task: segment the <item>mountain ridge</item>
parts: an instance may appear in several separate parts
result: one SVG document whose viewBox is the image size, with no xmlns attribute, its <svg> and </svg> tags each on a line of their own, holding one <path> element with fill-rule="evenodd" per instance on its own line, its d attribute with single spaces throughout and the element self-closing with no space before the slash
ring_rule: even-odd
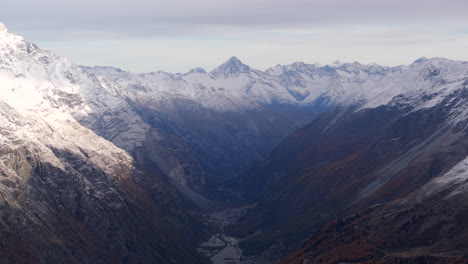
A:
<svg viewBox="0 0 468 264">
<path fill-rule="evenodd" d="M 278 65 L 263 71 L 253 70 L 249 67 L 231 74 L 215 74 L 217 70 L 208 73 L 200 71 L 194 71 L 184 74 L 174 74 L 162 72 L 137 74 L 117 70 L 113 72 L 106 72 L 105 68 L 82 66 L 85 70 L 121 83 L 127 91 L 134 90 L 137 96 L 141 94 L 150 95 L 153 101 L 178 98 L 184 100 L 191 100 L 200 104 L 204 107 L 223 112 L 253 109 L 271 104 L 279 104 L 305 106 L 314 105 L 320 100 L 326 99 L 328 106 L 357 104 L 363 100 L 368 101 L 368 107 L 373 107 L 387 103 L 392 97 L 405 93 L 415 93 L 423 88 L 414 86 L 419 75 L 424 74 L 424 78 L 437 78 L 437 71 L 442 70 L 446 71 L 450 70 L 459 75 L 468 71 L 466 62 L 450 60 L 442 58 L 417 59 L 409 66 L 399 66 L 391 67 L 372 64 L 364 65 L 357 62 L 351 63 L 343 63 L 332 66 L 328 65 L 308 64 L 301 62 L 296 62 L 290 65 Z M 226 67 L 244 65 L 241 61 L 234 57 L 215 69 Z M 413 78 L 411 85 L 399 83 L 400 88 L 391 85 L 394 80 L 403 79 Z M 145 91 L 132 88 L 140 86 L 151 87 Z M 385 93 L 379 101 L 377 95 L 380 91 Z M 159 93 L 157 97 L 151 93 Z M 381 86 L 381 90 L 374 88 Z M 423 74 L 416 71 L 425 71 Z"/>
</svg>

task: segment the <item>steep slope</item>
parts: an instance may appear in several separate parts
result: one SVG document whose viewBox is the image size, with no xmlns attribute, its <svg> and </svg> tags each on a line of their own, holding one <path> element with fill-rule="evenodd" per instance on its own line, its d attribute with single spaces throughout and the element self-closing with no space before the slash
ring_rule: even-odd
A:
<svg viewBox="0 0 468 264">
<path fill-rule="evenodd" d="M 468 228 L 465 220 L 468 212 L 467 193 L 467 159 L 459 163 L 444 175 L 436 178 L 417 191 L 407 197 L 390 203 L 378 205 L 359 212 L 353 215 L 329 223 L 316 235 L 308 241 L 296 252 L 284 259 L 279 263 L 336 263 L 343 262 L 376 263 L 464 263 L 468 262 Z"/>
<path fill-rule="evenodd" d="M 7 88 L 3 90 L 1 95 L 8 103 L 17 105 L 28 104 L 30 109 L 38 110 L 49 106 L 65 110 L 78 120 L 79 122 L 95 131 L 102 132 L 102 136 L 111 140 L 120 147 L 129 150 L 140 145 L 145 136 L 147 126 L 130 108 L 126 102 L 112 95 L 105 89 L 97 78 L 85 72 L 65 58 L 56 55 L 50 52 L 39 49 L 36 45 L 29 43 L 22 38 L 5 31 L 1 35 L 0 44 L 1 49 L 0 59 L 2 63 L 0 66 L 2 81 Z M 41 93 L 42 98 L 37 98 L 37 93 Z"/>
<path fill-rule="evenodd" d="M 171 139 L 163 133 L 159 135 L 147 122 L 143 120 L 130 104 L 123 99 L 113 94 L 108 83 L 103 83 L 97 77 L 86 72 L 65 58 L 40 49 L 36 46 L 15 35 L 5 31 L 2 35 L 0 43 L 2 49 L 0 70 L 3 82 L 10 88 L 4 90 L 0 96 L 8 103 L 22 105 L 25 101 L 30 104 L 29 108 L 39 111 L 48 111 L 40 108 L 54 107 L 69 114 L 81 124 L 95 132 L 136 157 L 140 167 L 149 170 L 160 169 L 164 174 L 169 175 L 179 189 L 183 188 L 185 181 L 190 180 L 196 185 L 204 181 L 204 175 L 198 172 L 196 163 L 183 162 L 190 159 L 185 158 L 181 161 L 175 158 L 175 170 L 191 170 L 195 172 L 188 179 L 182 178 L 175 172 L 165 170 L 164 162 L 158 162 L 159 167 L 146 161 L 142 161 L 141 155 L 150 145 L 152 153 L 161 153 L 156 157 L 163 157 L 168 148 L 166 142 L 177 146 L 178 153 L 173 156 L 191 156 L 190 148 Z M 203 205 L 209 202 L 188 189 L 184 189 L 184 194 Z"/>
<path fill-rule="evenodd" d="M 276 148 L 268 158 L 256 164 L 237 183 L 252 197 L 261 190 L 260 203 L 231 231 L 240 236 L 258 234 L 242 243 L 247 252 L 258 254 L 273 245 L 282 246 L 272 258 L 279 257 L 319 228 L 324 223 L 347 213 L 378 203 L 403 197 L 422 186 L 433 178 L 445 173 L 467 155 L 466 121 L 467 79 L 468 63 L 437 59 L 417 61 L 400 72 L 389 74 L 375 83 L 375 91 L 363 84 L 364 95 L 357 93 L 355 103 L 349 104 L 343 103 L 333 111 L 324 114 L 307 126 L 295 132 Z"/>
<path fill-rule="evenodd" d="M 63 58 L 42 50 L 2 28 L 0 36 L 0 232 L 3 239 L 0 245 L 0 263 L 129 263 L 204 263 L 203 259 L 193 250 L 193 243 L 205 236 L 199 224 L 186 212 L 187 206 L 174 189 L 157 170 L 143 172 L 136 167 L 136 162 L 123 150 L 93 132 L 90 128 L 100 132 L 121 147 L 130 149 L 140 146 L 146 132 L 146 125 L 124 101 L 113 96 L 105 90 L 98 80 Z"/>
</svg>

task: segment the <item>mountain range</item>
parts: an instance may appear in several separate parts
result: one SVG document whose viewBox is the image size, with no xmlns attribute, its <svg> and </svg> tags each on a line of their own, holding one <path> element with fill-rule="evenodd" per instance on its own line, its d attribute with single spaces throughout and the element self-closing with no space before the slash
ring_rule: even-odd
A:
<svg viewBox="0 0 468 264">
<path fill-rule="evenodd" d="M 203 214 L 224 208 L 249 203 L 255 205 L 234 225 L 226 228 L 228 233 L 240 238 L 243 252 L 257 262 L 308 263 L 422 263 L 465 263 L 468 233 L 463 220 L 467 210 L 466 187 L 467 127 L 468 62 L 437 58 L 421 58 L 406 66 L 387 67 L 374 64 L 346 63 L 337 62 L 330 65 L 297 63 L 276 66 L 263 71 L 254 69 L 233 57 L 210 72 L 197 68 L 182 74 L 160 72 L 134 73 L 111 67 L 90 67 L 77 65 L 65 58 L 44 50 L 0 26 L 0 234 L 0 259 L 2 263 L 177 263 L 210 263 L 194 248 L 217 231 L 203 223 Z"/>
</svg>

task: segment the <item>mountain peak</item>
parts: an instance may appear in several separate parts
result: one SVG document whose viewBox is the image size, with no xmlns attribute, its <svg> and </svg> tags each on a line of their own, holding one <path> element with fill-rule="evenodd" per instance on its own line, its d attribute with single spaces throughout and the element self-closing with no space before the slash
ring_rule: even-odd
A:
<svg viewBox="0 0 468 264">
<path fill-rule="evenodd" d="M 414 63 L 420 63 L 428 60 L 428 58 L 424 57 L 422 57 L 418 59 L 413 62 Z"/>
<path fill-rule="evenodd" d="M 333 68 L 334 68 L 342 66 L 342 65 L 346 63 L 344 63 L 338 60 L 337 60 L 332 63 L 328 65 Z"/>
<path fill-rule="evenodd" d="M 206 73 L 206 71 L 202 68 L 199 67 L 192 69 L 185 74 L 200 73 Z"/>
<path fill-rule="evenodd" d="M 233 56 L 229 58 L 226 62 L 239 63 L 243 63 L 235 56 Z"/>
<path fill-rule="evenodd" d="M 219 66 L 212 71 L 210 72 L 213 74 L 237 75 L 244 72 L 248 72 L 250 71 L 250 67 L 249 66 L 242 63 L 237 57 L 233 56 L 224 63 Z"/>
<path fill-rule="evenodd" d="M 8 30 L 4 23 L 0 22 L 0 32 L 7 32 Z"/>
</svg>

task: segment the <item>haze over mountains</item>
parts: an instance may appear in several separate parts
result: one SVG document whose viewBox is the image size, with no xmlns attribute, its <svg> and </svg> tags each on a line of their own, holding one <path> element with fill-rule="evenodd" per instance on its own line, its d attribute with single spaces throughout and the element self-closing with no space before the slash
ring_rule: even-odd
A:
<svg viewBox="0 0 468 264">
<path fill-rule="evenodd" d="M 464 221 L 467 210 L 466 187 L 468 63 L 440 58 L 422 58 L 407 66 L 387 67 L 374 64 L 340 63 L 324 66 L 299 62 L 288 65 L 278 65 L 264 71 L 253 69 L 234 56 L 210 72 L 198 68 L 183 74 L 160 72 L 137 74 L 110 67 L 89 67 L 76 65 L 67 59 L 46 51 L 10 32 L 0 23 L 0 231 L 4 239 L 0 242 L 0 259 L 5 263 L 187 263 L 211 263 L 196 250 L 198 244 L 220 231 L 204 222 L 207 212 L 253 203 L 251 209 L 226 231 L 240 239 L 245 261 L 272 263 L 285 257 L 283 263 L 379 263 L 415 263 L 421 259 L 429 263 L 465 263 L 468 232 Z"/>
</svg>

